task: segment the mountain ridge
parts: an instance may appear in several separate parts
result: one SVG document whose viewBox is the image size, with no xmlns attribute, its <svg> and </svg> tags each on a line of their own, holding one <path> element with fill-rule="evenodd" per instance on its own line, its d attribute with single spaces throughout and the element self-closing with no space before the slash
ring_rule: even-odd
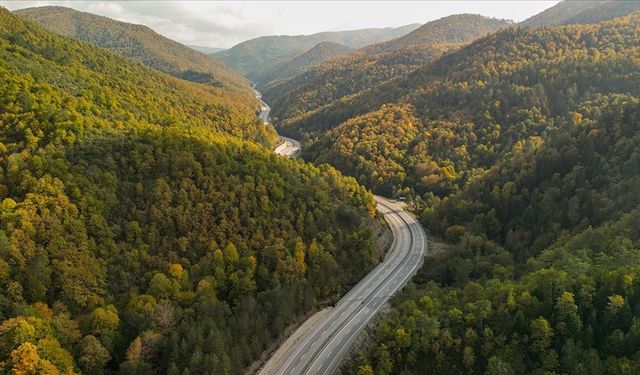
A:
<svg viewBox="0 0 640 375">
<path fill-rule="evenodd" d="M 411 24 L 406 26 L 383 28 L 371 28 L 346 31 L 326 32 L 304 35 L 291 35 L 263 36 L 242 42 L 227 50 L 214 54 L 223 62 L 244 74 L 247 78 L 252 79 L 266 69 L 272 66 L 283 63 L 308 50 L 323 41 L 339 43 L 351 48 L 355 48 L 403 35 L 417 28 L 420 24 Z"/>
<path fill-rule="evenodd" d="M 274 85 L 264 90 L 263 95 L 266 101 L 273 105 L 273 118 L 283 132 L 287 132 L 288 124 L 301 120 L 305 116 L 341 100 L 381 84 L 386 81 L 404 76 L 413 70 L 446 52 L 451 51 L 492 31 L 496 31 L 509 25 L 509 21 L 494 19 L 477 15 L 463 14 L 446 17 L 428 22 L 405 36 L 380 44 L 364 47 L 345 57 L 336 58 L 314 67 L 291 79 Z"/>
<path fill-rule="evenodd" d="M 626 15 L 634 11 L 640 11 L 640 4 L 635 1 L 600 0 L 586 1 L 570 1 L 564 0 L 554 6 L 521 22 L 520 25 L 529 27 L 552 26 L 575 24 L 594 23 Z"/>
<path fill-rule="evenodd" d="M 294 77 L 308 69 L 325 61 L 341 56 L 347 55 L 353 51 L 353 49 L 338 43 L 323 41 L 306 51 L 288 61 L 273 67 L 260 74 L 254 78 L 254 83 L 261 89 L 269 85 Z"/>
<path fill-rule="evenodd" d="M 59 6 L 43 6 L 45 7 L 27 8 L 18 10 L 13 13 L 35 22 L 53 32 L 90 42 L 101 47 L 115 51 L 125 56 L 151 67 L 180 78 L 202 83 L 207 83 L 231 89 L 244 91 L 249 95 L 251 91 L 246 79 L 213 58 L 163 36 L 146 26 L 132 24 L 115 20 L 110 18 Z"/>
</svg>

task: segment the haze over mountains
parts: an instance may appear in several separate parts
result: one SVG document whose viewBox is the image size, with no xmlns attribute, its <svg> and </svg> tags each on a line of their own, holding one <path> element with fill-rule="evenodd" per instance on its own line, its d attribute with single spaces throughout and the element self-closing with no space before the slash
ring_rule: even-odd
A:
<svg viewBox="0 0 640 375">
<path fill-rule="evenodd" d="M 201 46 L 191 45 L 186 45 L 189 47 L 197 51 L 207 54 L 212 54 L 223 51 L 227 48 L 218 48 Z"/>
<path fill-rule="evenodd" d="M 302 114 L 309 114 L 342 98 L 378 85 L 388 80 L 405 75 L 419 66 L 423 65 L 447 51 L 457 48 L 463 44 L 510 25 L 510 21 L 493 19 L 477 15 L 464 14 L 452 16 L 429 22 L 408 34 L 390 41 L 365 47 L 344 58 L 332 60 L 312 68 L 291 80 L 271 85 L 263 93 L 264 98 L 274 106 L 273 117 L 285 132 L 288 124 L 299 119 Z"/>
<path fill-rule="evenodd" d="M 480 15 L 464 14 L 458 14 L 431 21 L 421 26 L 417 29 L 403 36 L 391 40 L 387 42 L 383 42 L 368 46 L 361 49 L 368 54 L 375 54 L 397 50 L 404 47 L 453 43 L 465 43 L 496 31 L 509 25 L 511 21 L 489 18 Z"/>
<path fill-rule="evenodd" d="M 203 83 L 209 83 L 222 87 L 236 88 L 247 87 L 246 80 L 235 71 L 208 56 L 162 36 L 145 26 L 116 21 L 108 18 L 74 10 L 69 8 L 47 6 L 43 7 L 22 9 L 14 12 L 22 17 L 35 22 L 52 32 L 86 41 L 104 48 L 110 49 L 150 67 L 157 69 L 180 78 Z"/>
<path fill-rule="evenodd" d="M 269 36 L 247 41 L 211 57 L 163 37 L 148 28 L 59 7 L 32 8 L 12 13 L 0 7 L 0 372 L 20 374 L 241 374 L 256 368 L 293 328 L 314 312 L 333 304 L 382 260 L 393 235 L 377 213 L 373 193 L 402 200 L 429 233 L 429 255 L 411 284 L 395 299 L 339 371 L 352 375 L 429 373 L 440 374 L 640 374 L 640 28 L 640 2 L 563 2 L 519 24 L 472 14 L 453 15 L 421 25 L 296 36 Z M 279 141 L 275 130 L 303 141 L 301 158 L 280 158 L 271 151 Z M 257 83 L 273 113 L 273 125 L 259 121 L 252 83 Z"/>
<path fill-rule="evenodd" d="M 334 42 L 352 48 L 357 48 L 371 44 L 389 40 L 406 34 L 420 26 L 418 23 L 395 28 L 379 28 L 334 32 L 324 32 L 310 35 L 290 36 L 266 36 L 243 42 L 227 50 L 214 54 L 224 63 L 240 72 L 252 80 L 265 72 L 269 67 L 283 63 L 301 54 L 322 42 Z"/>
<path fill-rule="evenodd" d="M 307 51 L 285 62 L 274 66 L 255 77 L 253 81 L 257 87 L 262 89 L 268 85 L 294 77 L 312 67 L 335 57 L 348 55 L 354 50 L 339 43 L 327 42 L 325 41 L 318 44 Z"/>
<path fill-rule="evenodd" d="M 626 15 L 636 11 L 640 10 L 640 3 L 636 1 L 596 0 L 592 1 L 563 1 L 552 7 L 522 22 L 521 25 L 526 26 L 551 26 L 573 24 L 582 24 L 593 23 Z"/>
</svg>

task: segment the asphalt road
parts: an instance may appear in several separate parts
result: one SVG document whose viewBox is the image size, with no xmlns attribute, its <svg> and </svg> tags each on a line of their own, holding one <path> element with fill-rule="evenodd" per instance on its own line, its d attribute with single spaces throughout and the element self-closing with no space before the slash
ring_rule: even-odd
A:
<svg viewBox="0 0 640 375">
<path fill-rule="evenodd" d="M 262 100 L 262 96 L 260 92 L 258 92 L 254 87 L 254 91 L 256 95 L 256 97 L 261 103 L 261 108 L 258 114 L 258 116 L 263 123 L 263 124 L 267 124 L 270 123 L 270 114 L 271 108 Z"/>
<path fill-rule="evenodd" d="M 353 340 L 395 292 L 401 290 L 421 266 L 426 250 L 426 234 L 416 219 L 402 208 L 400 204 L 381 197 L 376 196 L 378 210 L 382 213 L 392 232 L 394 240 L 386 258 L 354 287 L 326 314 L 312 326 L 302 333 L 299 342 L 284 362 L 264 367 L 270 369 L 269 373 L 282 375 L 315 374 L 330 374 L 335 372 Z M 283 146 L 275 151 L 281 155 L 289 156 L 299 151 L 299 143 L 295 142 L 294 146 Z"/>
<path fill-rule="evenodd" d="M 301 146 L 300 142 L 296 140 L 289 138 L 280 136 L 283 142 L 273 151 L 278 154 L 284 156 L 290 157 L 295 156 L 299 153 Z"/>
</svg>

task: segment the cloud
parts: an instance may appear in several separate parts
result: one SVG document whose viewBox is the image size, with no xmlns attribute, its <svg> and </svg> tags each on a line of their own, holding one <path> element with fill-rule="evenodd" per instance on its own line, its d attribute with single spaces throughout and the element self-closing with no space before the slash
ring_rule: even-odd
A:
<svg viewBox="0 0 640 375">
<path fill-rule="evenodd" d="M 308 34 L 316 32 L 375 27 L 399 26 L 417 22 L 422 23 L 451 14 L 464 12 L 479 13 L 489 16 L 521 20 L 555 4 L 558 1 L 458 1 L 454 2 L 440 1 L 423 2 L 401 1 L 377 1 L 367 2 L 355 1 L 333 2 L 307 1 L 272 1 L 268 2 L 254 1 L 221 1 L 217 2 L 195 1 L 164 1 L 160 2 L 132 1 L 113 2 L 105 1 L 0 1 L 0 4 L 12 10 L 28 7 L 50 5 L 64 6 L 112 18 L 121 21 L 146 25 L 165 36 L 185 44 L 199 45 L 213 47 L 230 47 L 242 41 L 264 35 L 283 34 Z"/>
</svg>

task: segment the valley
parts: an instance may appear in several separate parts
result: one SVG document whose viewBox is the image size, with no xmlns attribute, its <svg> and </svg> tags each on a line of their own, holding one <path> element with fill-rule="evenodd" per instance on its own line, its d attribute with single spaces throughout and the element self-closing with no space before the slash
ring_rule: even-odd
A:
<svg viewBox="0 0 640 375">
<path fill-rule="evenodd" d="M 294 342 L 282 344 L 289 349 L 275 358 L 276 363 L 266 363 L 260 374 L 264 375 L 275 374 L 322 374 L 333 373 L 340 364 L 342 358 L 348 350 L 352 341 L 390 298 L 407 283 L 421 265 L 426 251 L 426 234 L 416 219 L 402 208 L 402 203 L 376 196 L 377 208 L 391 229 L 393 237 L 393 242 L 384 260 L 345 295 L 335 305 L 322 312 L 320 317 L 312 316 L 313 325 L 304 325 L 289 338 Z M 283 136 L 283 144 L 274 151 L 281 156 L 292 157 L 300 153 L 300 142 Z"/>
<path fill-rule="evenodd" d="M 314 375 L 470 374 L 475 375 L 634 375 L 640 371 L 640 1 L 501 2 L 498 8 L 483 2 L 370 2 L 356 9 L 350 3 L 72 2 L 62 6 L 0 1 L 0 374 L 201 375 L 209 374 Z"/>
</svg>

